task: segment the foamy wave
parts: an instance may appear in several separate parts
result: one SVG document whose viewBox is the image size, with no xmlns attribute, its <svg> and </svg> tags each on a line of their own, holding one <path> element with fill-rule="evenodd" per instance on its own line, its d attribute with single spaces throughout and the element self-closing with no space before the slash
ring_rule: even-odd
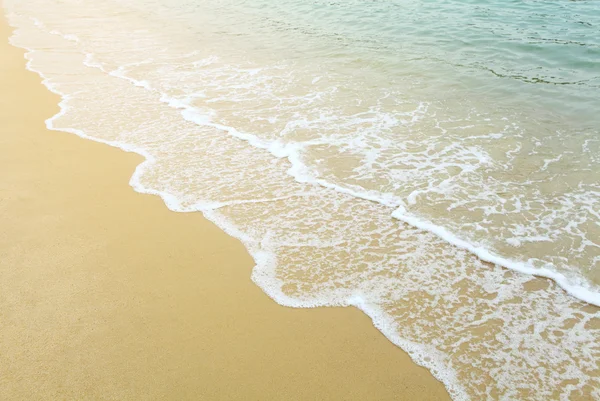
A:
<svg viewBox="0 0 600 401">
<path fill-rule="evenodd" d="M 394 209 L 391 216 L 414 226 L 431 232 L 448 242 L 473 253 L 483 260 L 523 273 L 546 277 L 554 280 L 570 294 L 586 302 L 600 306 L 600 291 L 597 285 L 593 284 L 577 273 L 576 269 L 568 269 L 565 275 L 552 263 L 546 262 L 540 267 L 532 261 L 511 259 L 483 246 L 479 243 L 469 241 L 452 232 L 446 227 L 438 225 L 421 216 L 410 213 L 407 209 L 407 204 L 414 204 L 420 191 L 413 191 L 405 200 L 391 193 L 382 193 L 376 190 L 368 190 L 356 185 L 351 187 L 319 178 L 312 168 L 304 162 L 303 155 L 310 146 L 335 144 L 335 142 L 320 138 L 298 142 L 284 142 L 280 139 L 268 140 L 251 133 L 238 131 L 235 127 L 214 122 L 215 113 L 207 114 L 193 105 L 194 99 L 201 96 L 187 96 L 183 98 L 174 98 L 150 85 L 147 81 L 139 81 L 126 75 L 126 70 L 137 64 L 121 67 L 116 71 L 106 72 L 117 77 L 125 79 L 136 85 L 158 94 L 161 101 L 180 111 L 184 119 L 202 126 L 214 128 L 227 133 L 234 137 L 245 141 L 255 148 L 267 150 L 275 157 L 287 159 L 291 166 L 287 171 L 297 182 L 317 184 L 325 188 L 332 189 L 341 193 L 362 199 L 375 202 Z M 553 242 L 549 236 L 533 236 L 509 238 L 505 242 L 516 247 L 526 242 L 539 242 L 541 237 L 545 242 Z M 410 116 L 410 123 L 418 122 L 424 106 L 420 104 Z M 194 63 L 206 67 L 216 60 L 214 56 Z M 476 155 L 481 164 L 488 164 L 490 160 L 484 155 Z M 550 160 L 544 160 L 543 170 L 547 169 Z M 289 129 L 290 123 L 287 123 L 281 135 L 285 135 L 285 131 Z M 563 156 L 560 156 L 550 161 L 558 161 Z M 594 242 L 590 246 L 599 247 Z"/>
</svg>

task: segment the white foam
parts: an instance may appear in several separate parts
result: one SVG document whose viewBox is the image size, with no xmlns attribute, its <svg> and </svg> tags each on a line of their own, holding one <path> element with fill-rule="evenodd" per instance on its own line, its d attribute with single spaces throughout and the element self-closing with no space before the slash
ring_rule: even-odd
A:
<svg viewBox="0 0 600 401">
<path fill-rule="evenodd" d="M 413 216 L 406 212 L 404 208 L 400 207 L 393 212 L 393 217 L 406 222 L 411 225 L 418 228 L 424 229 L 435 234 L 449 243 L 477 255 L 481 260 L 499 265 L 521 273 L 549 278 L 553 280 L 569 294 L 585 302 L 598 306 L 600 306 L 600 294 L 596 288 L 591 288 L 589 284 L 578 277 L 567 277 L 562 274 L 553 270 L 551 265 L 546 268 L 536 268 L 530 263 L 512 260 L 501 256 L 483 247 L 479 247 L 461 239 L 444 228 L 431 223 L 427 221 Z"/>
<path fill-rule="evenodd" d="M 269 151 L 275 157 L 287 159 L 292 164 L 288 172 L 298 183 L 312 183 L 344 194 L 378 203 L 388 207 L 396 208 L 391 215 L 396 218 L 418 228 L 423 229 L 435 234 L 446 241 L 460 248 L 465 249 L 476 255 L 482 260 L 502 266 L 521 273 L 534 275 L 552 279 L 571 295 L 583 301 L 600 306 L 600 292 L 597 286 L 593 286 L 580 276 L 572 275 L 568 277 L 564 274 L 556 271 L 550 263 L 545 268 L 538 268 L 528 261 L 519 261 L 504 257 L 484 247 L 469 242 L 452 233 L 442 226 L 437 225 L 421 217 L 415 216 L 407 212 L 402 200 L 397 198 L 391 194 L 384 194 L 373 191 L 366 191 L 355 188 L 350 188 L 317 178 L 310 174 L 310 169 L 304 162 L 302 156 L 303 148 L 312 144 L 311 142 L 301 143 L 282 143 L 278 141 L 267 142 L 253 134 L 240 132 L 236 128 L 212 122 L 211 117 L 200 113 L 187 102 L 171 99 L 163 93 L 161 99 L 171 106 L 182 109 L 182 114 L 184 118 L 197 124 L 211 127 L 224 131 L 237 138 L 248 142 L 251 146 Z M 475 152 L 483 164 L 489 163 L 489 159 L 479 152 Z M 415 199 L 418 192 L 414 191 L 406 200 L 410 203 L 416 203 Z"/>
</svg>

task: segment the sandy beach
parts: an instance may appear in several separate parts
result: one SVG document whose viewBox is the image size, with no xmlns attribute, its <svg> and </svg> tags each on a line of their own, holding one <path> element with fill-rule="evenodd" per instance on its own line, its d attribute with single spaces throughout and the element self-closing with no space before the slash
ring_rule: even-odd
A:
<svg viewBox="0 0 600 401">
<path fill-rule="evenodd" d="M 449 398 L 443 386 L 373 327 L 369 318 L 355 308 L 291 309 L 277 305 L 249 280 L 253 263 L 243 246 L 198 214 L 171 213 L 159 198 L 135 193 L 127 183 L 141 157 L 67 134 L 47 130 L 43 121 L 57 112 L 59 98 L 45 89 L 37 75 L 26 70 L 22 50 L 6 44 L 11 31 L 3 18 L 0 23 L 0 337 L 0 400 L 114 399 L 351 399 L 440 400 Z"/>
</svg>

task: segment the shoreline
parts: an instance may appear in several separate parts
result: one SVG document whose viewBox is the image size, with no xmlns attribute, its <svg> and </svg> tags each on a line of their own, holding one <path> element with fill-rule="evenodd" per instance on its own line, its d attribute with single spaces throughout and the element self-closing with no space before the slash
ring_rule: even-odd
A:
<svg viewBox="0 0 600 401">
<path fill-rule="evenodd" d="M 443 385 L 377 331 L 368 317 L 354 308 L 289 309 L 278 305 L 249 280 L 253 261 L 241 244 L 198 214 L 172 213 L 159 198 L 136 193 L 126 182 L 142 159 L 63 132 L 51 132 L 44 127 L 44 120 L 57 113 L 59 98 L 40 85 L 40 77 L 26 70 L 22 50 L 7 44 L 11 30 L 2 17 L 0 24 L 3 60 L 0 84 L 3 88 L 0 121 L 5 128 L 1 140 L 0 161 L 6 174 L 1 186 L 0 219 L 0 315 L 5 326 L 0 341 L 0 354 L 5 361 L 0 369 L 0 398 L 13 399 L 82 398 L 120 399 L 129 397 L 155 399 L 224 398 L 297 399 L 303 398 L 384 399 L 449 399 Z"/>
</svg>

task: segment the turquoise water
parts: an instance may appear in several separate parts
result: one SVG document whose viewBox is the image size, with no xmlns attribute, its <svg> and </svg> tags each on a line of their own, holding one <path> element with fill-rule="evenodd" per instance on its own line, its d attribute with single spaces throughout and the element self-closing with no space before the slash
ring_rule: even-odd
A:
<svg viewBox="0 0 600 401">
<path fill-rule="evenodd" d="M 246 49 L 253 52 L 262 50 L 277 58 L 311 60 L 322 62 L 323 57 L 330 64 L 356 63 L 376 69 L 390 79 L 418 73 L 415 78 L 450 85 L 449 90 L 469 91 L 490 101 L 506 101 L 515 106 L 522 102 L 536 111 L 551 107 L 551 112 L 572 117 L 583 112 L 583 128 L 597 130 L 600 80 L 600 8 L 595 1 L 398 1 L 305 1 L 301 0 L 267 1 L 183 2 L 189 25 L 194 27 L 208 15 L 230 15 L 230 25 L 222 26 L 220 18 L 211 20 L 217 25 L 212 27 L 217 34 L 242 35 L 247 41 L 255 40 L 256 48 Z"/>
<path fill-rule="evenodd" d="M 110 0 L 4 0 L 11 24 L 18 28 L 11 42 L 28 50 L 29 68 L 45 77 L 45 85 L 62 96 L 61 111 L 47 126 L 142 154 L 147 159 L 134 173 L 130 184 L 138 191 L 161 196 L 170 210 L 201 213 L 244 243 L 256 262 L 251 278 L 278 303 L 292 307 L 355 306 L 370 316 L 377 328 L 445 384 L 454 399 L 600 399 L 600 310 L 600 244 L 600 7 L 593 1 L 518 1 L 506 2 L 422 1 Z"/>
</svg>

